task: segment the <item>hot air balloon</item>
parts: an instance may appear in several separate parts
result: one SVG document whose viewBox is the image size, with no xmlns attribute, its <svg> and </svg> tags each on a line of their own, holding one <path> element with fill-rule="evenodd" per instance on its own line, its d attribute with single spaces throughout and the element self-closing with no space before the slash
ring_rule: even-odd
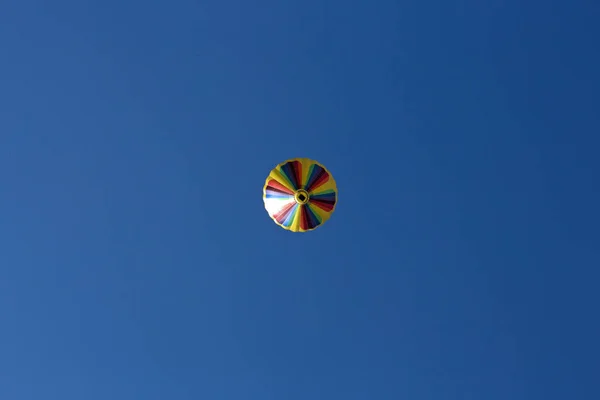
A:
<svg viewBox="0 0 600 400">
<path fill-rule="evenodd" d="M 305 232 L 313 230 L 320 226 L 329 219 L 335 208 L 337 201 L 337 187 L 332 175 L 323 165 L 314 160 L 306 158 L 294 158 L 277 165 L 270 173 L 266 180 L 263 190 L 263 197 L 265 208 L 275 223 L 285 229 L 295 232 Z"/>
</svg>

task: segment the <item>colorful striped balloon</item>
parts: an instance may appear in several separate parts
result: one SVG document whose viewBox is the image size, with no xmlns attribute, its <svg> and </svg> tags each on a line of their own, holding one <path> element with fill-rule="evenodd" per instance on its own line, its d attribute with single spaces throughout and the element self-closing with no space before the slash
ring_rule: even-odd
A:
<svg viewBox="0 0 600 400">
<path fill-rule="evenodd" d="M 285 229 L 295 232 L 304 232 L 313 230 L 329 219 L 335 208 L 337 201 L 337 187 L 332 175 L 327 171 L 325 167 L 316 161 L 306 158 L 295 158 L 284 162 L 278 165 L 270 172 L 263 189 L 263 198 L 265 207 L 269 215 L 277 224 Z"/>
</svg>

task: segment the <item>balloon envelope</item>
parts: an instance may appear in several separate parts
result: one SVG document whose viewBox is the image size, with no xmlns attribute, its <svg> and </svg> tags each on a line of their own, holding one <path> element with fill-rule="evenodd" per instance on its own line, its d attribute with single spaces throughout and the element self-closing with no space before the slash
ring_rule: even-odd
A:
<svg viewBox="0 0 600 400">
<path fill-rule="evenodd" d="M 304 232 L 314 230 L 328 220 L 335 209 L 337 201 L 337 187 L 332 175 L 323 165 L 314 160 L 306 158 L 294 158 L 277 165 L 270 173 L 266 180 L 263 190 L 263 197 L 265 208 L 275 223 L 285 229 L 295 232 Z"/>
</svg>

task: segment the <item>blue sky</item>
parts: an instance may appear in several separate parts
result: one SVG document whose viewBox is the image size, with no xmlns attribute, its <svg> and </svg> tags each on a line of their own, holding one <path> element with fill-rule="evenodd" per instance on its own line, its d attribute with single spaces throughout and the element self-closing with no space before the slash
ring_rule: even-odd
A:
<svg viewBox="0 0 600 400">
<path fill-rule="evenodd" d="M 57 1 L 21 0 L 0 5 L 0 359 L 0 398 L 8 400 L 185 399 L 366 399 L 465 400 L 598 399 L 600 336 L 598 281 L 600 273 L 598 172 L 600 65 L 598 7 L 593 1 L 349 1 L 333 0 L 273 1 Z M 262 186 L 271 167 L 291 157 L 314 157 L 329 168 L 339 185 L 339 203 L 331 220 L 315 231 L 301 235 L 282 230 L 269 219 L 262 205 Z"/>
</svg>

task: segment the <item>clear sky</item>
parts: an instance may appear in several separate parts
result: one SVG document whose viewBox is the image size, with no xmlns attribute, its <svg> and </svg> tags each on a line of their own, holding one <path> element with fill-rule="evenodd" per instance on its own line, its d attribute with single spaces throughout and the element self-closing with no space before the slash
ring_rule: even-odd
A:
<svg viewBox="0 0 600 400">
<path fill-rule="evenodd" d="M 60 1 L 18 0 L 0 4 L 0 400 L 199 400 L 365 399 L 382 400 L 580 400 L 599 399 L 599 203 L 600 7 L 597 1 L 300 0 Z M 305 235 L 286 231 L 271 222 L 262 204 L 262 187 L 271 167 L 291 157 L 314 157 L 332 172 L 339 186 L 339 204 L 330 221 Z"/>
</svg>

